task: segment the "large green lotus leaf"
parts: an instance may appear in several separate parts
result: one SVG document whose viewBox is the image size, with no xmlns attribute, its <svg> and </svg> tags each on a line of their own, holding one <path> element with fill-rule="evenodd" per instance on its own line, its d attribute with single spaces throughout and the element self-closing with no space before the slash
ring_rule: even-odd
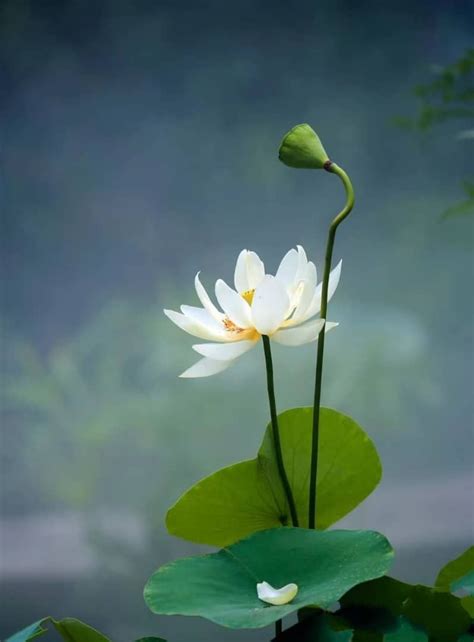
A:
<svg viewBox="0 0 474 642">
<path fill-rule="evenodd" d="M 168 512 L 166 522 L 169 533 L 194 542 L 218 546 L 226 546 L 257 531 L 289 524 L 290 520 L 288 507 L 279 476 L 274 451 L 271 426 L 269 424 L 257 457 L 222 469 L 199 482 L 186 492 Z M 325 529 L 346 515 L 370 494 L 380 481 L 382 469 L 376 449 L 367 435 L 352 419 L 334 410 L 322 408 L 320 418 L 320 443 L 317 485 L 317 525 L 319 529 Z M 309 477 L 312 431 L 312 408 L 299 408 L 286 411 L 279 415 L 281 442 L 286 472 L 294 495 L 300 526 L 308 527 Z"/>
<path fill-rule="evenodd" d="M 182 559 L 162 567 L 149 579 L 144 592 L 146 604 L 156 614 L 200 616 L 230 628 L 257 628 L 265 626 L 301 608 L 313 604 L 326 608 L 338 599 L 354 585 L 384 574 L 391 564 L 393 552 L 389 543 L 381 534 L 370 531 L 319 531 L 290 527 L 259 532 L 214 554 Z M 256 583 L 266 581 L 277 588 L 295 582 L 299 588 L 298 594 L 291 603 L 281 606 L 270 606 L 257 598 Z"/>
<path fill-rule="evenodd" d="M 455 591 L 461 589 L 468 591 L 472 595 L 474 595 L 474 546 L 471 546 L 459 556 L 444 566 L 439 573 L 435 584 L 436 588 L 447 591 Z"/>
<path fill-rule="evenodd" d="M 470 626 L 470 617 L 462 605 L 460 599 L 449 593 L 421 585 L 412 585 L 404 583 L 389 577 L 384 577 L 357 586 L 347 593 L 340 601 L 343 611 L 355 607 L 373 607 L 385 609 L 394 616 L 404 616 L 413 624 L 422 628 L 427 632 L 432 642 L 455 642 L 459 636 L 467 631 Z"/>
<path fill-rule="evenodd" d="M 47 629 L 43 626 L 48 623 L 52 623 L 65 642 L 110 642 L 107 638 L 90 626 L 74 618 L 67 618 L 57 621 L 50 617 L 47 617 L 27 627 L 6 640 L 5 642 L 27 642 L 41 636 L 47 632 Z"/>
<path fill-rule="evenodd" d="M 331 409 L 320 408 L 320 426 L 317 489 L 317 528 L 324 529 L 341 519 L 350 512 L 370 494 L 380 482 L 382 471 L 380 459 L 373 443 L 360 426 L 350 417 Z M 311 457 L 313 408 L 300 408 L 283 412 L 279 417 L 282 447 L 285 467 L 294 495 L 300 526 L 308 527 L 309 477 Z M 275 459 L 271 426 L 268 425 L 259 454 L 263 467 L 272 475 L 272 487 L 278 485 L 279 477 Z"/>
</svg>

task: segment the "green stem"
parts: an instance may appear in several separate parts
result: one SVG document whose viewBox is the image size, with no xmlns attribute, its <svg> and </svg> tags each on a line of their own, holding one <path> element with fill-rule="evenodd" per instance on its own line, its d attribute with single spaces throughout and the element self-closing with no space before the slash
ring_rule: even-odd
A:
<svg viewBox="0 0 474 642">
<path fill-rule="evenodd" d="M 325 336 L 325 329 L 323 328 L 320 333 L 318 340 L 313 410 L 312 442 L 308 521 L 309 528 L 316 528 L 316 504 L 317 500 L 316 493 L 319 441 L 319 427 L 323 363 Z M 327 316 L 328 292 L 329 278 L 331 269 L 332 255 L 337 227 L 350 213 L 354 205 L 354 191 L 350 179 L 344 170 L 334 163 L 328 162 L 325 166 L 326 170 L 337 175 L 342 180 L 346 193 L 346 204 L 339 214 L 334 218 L 329 228 L 326 250 L 322 288 L 320 317 L 325 320 Z"/>
<path fill-rule="evenodd" d="M 270 340 L 268 336 L 262 335 L 264 349 L 267 377 L 267 386 L 269 401 L 273 439 L 279 474 L 287 500 L 293 526 L 298 526 L 298 519 L 294 500 L 290 484 L 285 470 L 282 452 L 276 407 L 273 374 L 273 368 L 270 344 Z"/>
</svg>

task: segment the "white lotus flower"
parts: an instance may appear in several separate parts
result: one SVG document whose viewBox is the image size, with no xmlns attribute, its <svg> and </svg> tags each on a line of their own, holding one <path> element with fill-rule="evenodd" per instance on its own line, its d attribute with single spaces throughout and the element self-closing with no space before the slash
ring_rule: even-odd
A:
<svg viewBox="0 0 474 642">
<path fill-rule="evenodd" d="M 255 252 L 242 250 L 237 259 L 234 278 L 235 290 L 220 279 L 215 283 L 215 294 L 221 310 L 214 304 L 199 279 L 199 271 L 195 278 L 195 286 L 197 294 L 203 307 L 181 306 L 181 312 L 164 310 L 165 314 L 179 327 L 189 334 L 211 342 L 193 345 L 193 349 L 204 357 L 179 376 L 184 377 L 205 377 L 221 372 L 230 366 L 233 361 L 255 346 L 263 334 L 283 345 L 296 346 L 315 341 L 325 323 L 325 319 L 312 319 L 320 312 L 322 283 L 317 284 L 317 272 L 314 263 L 308 261 L 304 249 L 299 246 L 287 253 L 281 262 L 275 276 L 266 274 L 263 262 Z M 342 261 L 330 272 L 328 300 L 332 297 L 339 281 Z M 339 324 L 326 322 L 326 331 Z"/>
<path fill-rule="evenodd" d="M 298 586 L 293 583 L 286 585 L 279 589 L 276 589 L 266 582 L 257 583 L 257 594 L 259 599 L 271 605 L 282 605 L 287 604 L 295 598 L 298 592 Z"/>
</svg>

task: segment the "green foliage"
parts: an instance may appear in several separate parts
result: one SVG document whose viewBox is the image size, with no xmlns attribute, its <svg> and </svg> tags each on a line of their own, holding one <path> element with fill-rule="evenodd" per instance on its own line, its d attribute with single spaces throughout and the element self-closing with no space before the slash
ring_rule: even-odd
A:
<svg viewBox="0 0 474 642">
<path fill-rule="evenodd" d="M 436 580 L 436 587 L 444 591 L 453 591 L 451 592 L 463 591 L 469 594 L 461 598 L 461 603 L 465 611 L 474 619 L 474 546 L 471 546 L 460 555 L 446 564 L 440 571 Z"/>
<path fill-rule="evenodd" d="M 299 528 L 281 528 L 260 532 L 214 554 L 178 560 L 162 567 L 149 579 L 144 592 L 146 604 L 156 614 L 197 615 L 231 628 L 260 628 L 313 603 L 326 608 L 336 601 L 351 587 L 367 579 L 383 575 L 391 565 L 393 552 L 387 540 L 378 533 L 367 531 L 331 531 L 323 532 Z M 299 588 L 298 594 L 291 603 L 281 606 L 270 606 L 257 599 L 256 583 L 266 581 L 276 587 L 295 582 Z"/>
<path fill-rule="evenodd" d="M 24 628 L 7 639 L 5 642 L 26 642 L 42 635 L 46 632 L 46 629 L 42 626 L 44 622 L 48 620 L 48 618 L 45 618 Z"/>
<path fill-rule="evenodd" d="M 352 589 L 340 600 L 342 609 L 341 614 L 349 618 L 360 616 L 359 610 L 369 612 L 369 627 L 377 628 L 377 622 L 374 618 L 384 612 L 393 617 L 404 617 L 413 625 L 420 628 L 428 634 L 431 642 L 456 642 L 457 638 L 469 630 L 471 623 L 471 619 L 462 605 L 460 599 L 449 593 L 421 585 L 411 585 L 386 576 L 379 579 L 362 584 Z"/>
<path fill-rule="evenodd" d="M 219 546 L 225 546 L 256 531 L 289 524 L 289 512 L 278 472 L 273 443 L 271 425 L 268 425 L 257 458 L 235 464 L 220 470 L 199 482 L 185 493 L 169 511 L 167 517 L 167 527 L 171 534 L 196 542 Z M 364 431 L 350 418 L 334 410 L 322 408 L 320 418 L 320 449 L 317 488 L 317 528 L 326 528 L 346 515 L 370 494 L 380 481 L 382 469 L 375 447 Z M 299 408 L 286 411 L 279 415 L 280 436 L 285 467 L 295 500 L 300 526 L 307 526 L 309 497 L 308 480 L 311 452 L 312 426 L 312 408 Z"/>
<path fill-rule="evenodd" d="M 469 595 L 461 598 L 461 603 L 463 607 L 468 613 L 470 617 L 474 619 L 474 596 Z"/>
<path fill-rule="evenodd" d="M 459 556 L 448 563 L 440 570 L 435 584 L 436 588 L 447 591 L 454 591 L 465 588 L 472 596 L 474 593 L 474 588 L 472 585 L 472 575 L 474 571 L 474 546 L 471 546 Z M 469 583 L 465 583 L 466 578 L 470 578 Z"/>
<path fill-rule="evenodd" d="M 432 82 L 415 87 L 414 94 L 421 102 L 418 115 L 414 118 L 399 117 L 394 119 L 394 123 L 400 127 L 408 130 L 426 132 L 430 130 L 435 126 L 452 119 L 463 119 L 468 121 L 474 117 L 474 109 L 473 105 L 474 97 L 474 49 L 471 48 L 455 63 L 436 70 L 436 77 Z M 474 181 L 467 180 L 462 183 L 467 198 L 449 207 L 443 212 L 442 217 L 446 219 L 474 213 Z M 473 137 L 473 130 L 469 129 L 458 133 L 458 139 L 469 139 Z"/>
<path fill-rule="evenodd" d="M 414 627 L 412 623 L 404 617 L 399 617 L 393 631 L 389 631 L 384 635 L 383 640 L 385 642 L 428 642 L 428 635 L 424 632 Z"/>
<path fill-rule="evenodd" d="M 277 636 L 274 641 L 283 642 L 350 642 L 353 638 L 353 630 L 348 629 L 333 615 L 329 613 L 316 613 L 284 631 L 282 635 Z"/>
<path fill-rule="evenodd" d="M 471 546 L 458 557 L 446 564 L 440 571 L 437 578 L 435 586 L 441 590 L 454 592 L 461 591 L 469 593 L 460 599 L 463 607 L 472 618 L 474 618 L 474 546 Z"/>
<path fill-rule="evenodd" d="M 468 49 L 464 55 L 454 63 L 443 68 L 436 69 L 436 76 L 434 80 L 428 83 L 415 87 L 414 94 L 422 102 L 417 119 L 401 118 L 396 119 L 397 124 L 408 129 L 416 129 L 425 131 L 440 123 L 452 118 L 474 118 L 474 108 L 470 105 L 474 100 L 474 87 L 470 84 L 474 76 L 474 49 Z"/>
<path fill-rule="evenodd" d="M 460 578 L 451 585 L 451 591 L 455 592 L 463 590 L 468 592 L 471 596 L 474 595 L 474 570 L 472 570 L 464 576 Z"/>
<path fill-rule="evenodd" d="M 149 517 L 151 502 L 156 512 L 164 510 L 165 490 L 162 485 L 149 485 L 150 474 L 154 473 L 165 441 L 173 458 L 181 462 L 191 480 L 208 460 L 207 450 L 196 449 L 194 437 L 188 432 L 184 440 L 185 426 L 176 426 L 177 387 L 171 371 L 183 369 L 189 354 L 185 342 L 173 345 L 157 340 L 168 323 L 159 306 L 137 307 L 125 302 L 110 302 L 99 314 L 88 321 L 75 336 L 55 345 L 43 354 L 25 342 L 8 337 L 10 360 L 2 385 L 2 407 L 7 414 L 9 453 L 15 463 L 0 488 L 2 500 L 8 503 L 19 485 L 28 488 L 28 499 L 34 509 L 43 503 L 52 508 L 63 506 L 76 509 L 119 505 L 121 510 L 126 506 Z M 207 404 L 206 417 L 210 439 L 222 413 L 221 404 Z M 173 468 L 166 482 L 177 487 L 184 470 Z M 188 392 L 190 422 L 192 418 L 192 410 L 202 394 L 196 390 Z M 120 468 L 125 474 L 117 475 Z"/>
<path fill-rule="evenodd" d="M 109 639 L 90 626 L 74 618 L 66 618 L 59 620 L 55 620 L 51 617 L 46 617 L 20 631 L 8 638 L 5 642 L 27 642 L 41 636 L 46 633 L 48 629 L 43 627 L 46 624 L 52 624 L 65 642 L 110 642 Z"/>
<path fill-rule="evenodd" d="M 456 642 L 457 638 L 470 628 L 471 620 L 458 598 L 448 593 L 442 592 L 423 586 L 415 586 L 403 606 L 403 613 L 415 624 L 423 627 L 429 634 L 433 642 Z"/>
<path fill-rule="evenodd" d="M 427 131 L 436 125 L 450 119 L 471 119 L 474 115 L 474 110 L 471 105 L 474 98 L 474 88 L 471 84 L 474 71 L 474 49 L 470 49 L 457 62 L 438 71 L 436 79 L 430 83 L 416 87 L 414 93 L 422 101 L 417 119 L 403 118 L 396 118 L 394 122 L 405 129 Z M 442 217 L 446 219 L 474 213 L 474 184 L 472 180 L 467 180 L 462 184 L 467 197 L 443 211 Z M 472 138 L 472 129 L 460 133 L 458 137 L 461 139 Z"/>
<path fill-rule="evenodd" d="M 358 623 L 342 617 L 326 612 L 320 613 L 316 612 L 302 621 L 286 630 L 283 634 L 275 638 L 275 642 L 339 642 L 428 642 L 428 635 L 404 617 L 387 617 L 382 614 L 376 614 L 372 613 L 367 617 L 360 619 Z"/>
<path fill-rule="evenodd" d="M 447 219 L 474 213 L 474 181 L 470 180 L 465 180 L 463 183 L 463 188 L 466 194 L 466 198 L 446 209 L 442 214 L 443 218 Z"/>
<path fill-rule="evenodd" d="M 19 342 L 15 344 L 14 363 L 5 381 L 3 393 L 4 404 L 14 422 L 17 417 L 28 426 L 28 449 L 35 454 L 34 458 L 29 457 L 27 467 L 42 484 L 42 495 L 70 506 L 82 507 L 100 492 L 100 486 L 111 472 L 106 469 L 103 454 L 104 447 L 115 453 L 114 468 L 119 465 L 121 453 L 131 453 L 125 446 L 133 432 L 135 450 L 145 458 L 147 450 L 162 441 L 165 422 L 157 430 L 156 417 L 168 415 L 166 388 L 158 383 L 160 373 L 156 364 L 165 357 L 165 347 L 157 345 L 156 338 L 162 318 L 152 309 L 143 314 L 133 311 L 127 304 L 117 303 L 108 306 L 73 339 L 55 347 L 44 357 L 27 345 Z M 41 462 L 54 460 L 54 466 L 44 468 Z"/>
<path fill-rule="evenodd" d="M 55 620 L 49 616 L 31 625 L 9 637 L 5 642 L 27 642 L 43 635 L 49 630 L 43 626 L 46 624 L 51 624 L 61 636 L 65 642 L 110 642 L 109 639 L 90 626 L 74 618 L 64 618 L 60 620 Z M 145 637 L 137 640 L 134 642 L 166 642 L 164 639 L 155 637 Z"/>
<path fill-rule="evenodd" d="M 386 609 L 391 615 L 400 615 L 402 605 L 409 596 L 412 586 L 408 584 L 390 577 L 382 577 L 376 581 L 368 582 L 356 587 L 346 594 L 341 600 L 341 607 L 346 608 L 356 606 L 381 608 Z"/>
</svg>

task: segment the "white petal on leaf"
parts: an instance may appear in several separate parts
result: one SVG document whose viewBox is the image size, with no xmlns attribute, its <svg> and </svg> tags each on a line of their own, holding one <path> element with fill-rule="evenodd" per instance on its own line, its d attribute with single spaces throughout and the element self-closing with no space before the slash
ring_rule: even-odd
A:
<svg viewBox="0 0 474 642">
<path fill-rule="evenodd" d="M 212 341 L 228 341 L 228 333 L 224 329 L 220 330 L 216 330 L 214 326 L 207 326 L 197 321 L 196 320 L 178 312 L 170 310 L 164 310 L 165 315 L 175 324 L 187 333 L 199 338 Z"/>
<path fill-rule="evenodd" d="M 248 340 L 242 340 L 229 343 L 210 343 L 193 345 L 193 349 L 200 354 L 211 359 L 221 361 L 232 361 L 251 349 L 256 345 L 256 341 Z"/>
<path fill-rule="evenodd" d="M 195 286 L 196 292 L 203 306 L 209 313 L 214 318 L 218 321 L 222 321 L 223 317 L 224 317 L 223 313 L 219 311 L 210 298 L 206 290 L 202 284 L 199 278 L 199 271 L 195 277 Z"/>
<path fill-rule="evenodd" d="M 272 340 L 284 345 L 291 346 L 299 346 L 317 340 L 324 325 L 324 319 L 318 319 L 307 324 L 280 330 L 272 335 Z"/>
<path fill-rule="evenodd" d="M 207 377 L 221 372 L 228 368 L 232 363 L 232 361 L 219 361 L 207 358 L 203 358 L 196 363 L 180 375 L 181 378 L 192 378 Z"/>
<path fill-rule="evenodd" d="M 339 326 L 339 322 L 331 322 L 327 321 L 325 325 L 325 333 L 327 333 L 331 330 Z"/>
<path fill-rule="evenodd" d="M 237 259 L 234 276 L 234 282 L 237 292 L 242 293 L 256 288 L 263 278 L 265 274 L 265 270 L 264 265 L 260 258 L 254 251 L 242 250 Z"/>
<path fill-rule="evenodd" d="M 292 582 L 277 590 L 268 583 L 264 581 L 265 582 L 257 583 L 257 592 L 258 598 L 266 603 L 273 605 L 282 605 L 287 604 L 295 598 L 298 592 L 298 586 Z"/>
<path fill-rule="evenodd" d="M 250 306 L 244 298 L 234 290 L 227 285 L 223 280 L 219 279 L 216 283 L 215 287 L 216 297 L 220 305 L 230 320 L 240 328 L 248 328 L 251 324 L 251 313 Z"/>
<path fill-rule="evenodd" d="M 274 277 L 270 275 L 266 275 L 264 279 L 257 288 L 254 295 L 251 308 L 252 314 L 252 318 L 254 326 L 260 334 L 270 335 L 278 329 L 288 314 L 290 302 L 288 295 L 283 284 Z"/>
</svg>

